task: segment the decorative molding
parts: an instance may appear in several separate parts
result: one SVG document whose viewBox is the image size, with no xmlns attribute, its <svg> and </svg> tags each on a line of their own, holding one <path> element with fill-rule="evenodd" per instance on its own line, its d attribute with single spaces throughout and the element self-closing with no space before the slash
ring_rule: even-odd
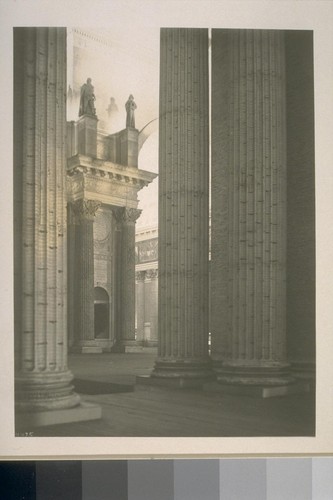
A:
<svg viewBox="0 0 333 500">
<path fill-rule="evenodd" d="M 148 185 L 157 177 L 157 174 L 153 173 L 133 167 L 125 167 L 109 161 L 100 159 L 94 159 L 80 154 L 68 159 L 67 166 L 67 174 L 71 177 L 76 174 L 81 173 L 96 179 L 97 180 L 112 181 L 113 183 L 122 184 L 133 187 L 137 190 L 139 190 Z"/>
</svg>

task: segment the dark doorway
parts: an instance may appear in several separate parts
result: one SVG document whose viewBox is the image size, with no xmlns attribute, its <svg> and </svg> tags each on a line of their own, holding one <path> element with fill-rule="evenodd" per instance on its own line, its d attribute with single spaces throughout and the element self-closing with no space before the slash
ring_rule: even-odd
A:
<svg viewBox="0 0 333 500">
<path fill-rule="evenodd" d="M 94 332 L 95 338 L 100 339 L 109 339 L 109 300 L 108 293 L 104 289 L 100 287 L 96 287 L 95 290 L 94 313 Z"/>
<path fill-rule="evenodd" d="M 95 338 L 109 338 L 109 323 L 108 304 L 95 303 L 94 308 L 95 306 L 94 315 L 94 324 Z"/>
</svg>

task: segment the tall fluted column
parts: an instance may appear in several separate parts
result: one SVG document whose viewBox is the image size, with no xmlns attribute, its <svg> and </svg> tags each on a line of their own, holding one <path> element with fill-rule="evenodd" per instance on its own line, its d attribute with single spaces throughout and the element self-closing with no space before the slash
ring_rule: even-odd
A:
<svg viewBox="0 0 333 500">
<path fill-rule="evenodd" d="M 15 261 L 15 349 L 16 353 L 15 374 L 15 401 L 18 412 L 16 424 L 23 423 L 30 425 L 42 422 L 36 416 L 41 409 L 48 415 L 50 410 L 71 408 L 79 404 L 79 396 L 73 392 L 72 375 L 67 366 L 67 304 L 66 170 L 66 30 L 62 28 L 15 28 L 14 33 L 14 135 Z"/>
<path fill-rule="evenodd" d="M 80 199 L 73 203 L 72 205 L 76 218 L 76 243 L 75 284 L 76 306 L 74 311 L 75 317 L 74 326 L 75 332 L 74 336 L 76 344 L 75 348 L 79 348 L 83 352 L 87 353 L 96 352 L 100 352 L 100 348 L 95 345 L 94 334 L 94 250 L 93 227 L 95 215 L 101 204 L 97 201 Z"/>
<path fill-rule="evenodd" d="M 122 347 L 135 345 L 135 224 L 142 211 L 134 208 L 124 208 L 122 212 L 122 237 L 121 260 L 121 314 L 120 318 L 121 340 Z"/>
<path fill-rule="evenodd" d="M 209 170 L 208 77 L 208 29 L 165 28 L 161 30 L 160 88 L 159 156 L 159 327 L 158 359 L 152 376 L 172 380 L 181 386 L 187 383 L 197 383 L 210 374 L 208 351 L 208 192 Z"/>
<path fill-rule="evenodd" d="M 286 353 L 286 138 L 284 33 L 280 31 L 256 30 L 213 30 L 212 43 L 212 233 L 211 302 L 212 355 L 219 381 L 226 384 L 257 385 L 285 385 L 291 382 L 287 372 Z"/>
</svg>

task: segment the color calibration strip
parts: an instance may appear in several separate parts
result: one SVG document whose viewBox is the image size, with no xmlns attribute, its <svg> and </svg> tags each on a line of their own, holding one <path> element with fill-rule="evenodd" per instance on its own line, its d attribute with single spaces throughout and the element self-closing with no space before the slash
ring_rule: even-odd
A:
<svg viewBox="0 0 333 500">
<path fill-rule="evenodd" d="M 10 499 L 38 500 L 224 500 L 333 500 L 333 457 L 308 458 L 228 459 L 140 460 L 49 461 L 23 462 L 0 462 L 0 498 Z"/>
</svg>

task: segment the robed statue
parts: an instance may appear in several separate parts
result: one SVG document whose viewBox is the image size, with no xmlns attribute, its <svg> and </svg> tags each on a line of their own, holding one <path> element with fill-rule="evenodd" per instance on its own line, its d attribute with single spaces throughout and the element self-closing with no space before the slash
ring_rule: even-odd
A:
<svg viewBox="0 0 333 500">
<path fill-rule="evenodd" d="M 94 87 L 91 82 L 91 78 L 88 78 L 86 83 L 81 86 L 80 99 L 79 116 L 86 115 L 96 116 L 96 110 L 94 105 L 94 101 L 96 100 L 94 93 Z"/>
<path fill-rule="evenodd" d="M 137 106 L 135 102 L 134 103 L 134 99 L 133 95 L 130 95 L 125 105 L 126 113 L 126 128 L 135 128 L 135 117 L 134 113 L 137 108 Z"/>
</svg>

